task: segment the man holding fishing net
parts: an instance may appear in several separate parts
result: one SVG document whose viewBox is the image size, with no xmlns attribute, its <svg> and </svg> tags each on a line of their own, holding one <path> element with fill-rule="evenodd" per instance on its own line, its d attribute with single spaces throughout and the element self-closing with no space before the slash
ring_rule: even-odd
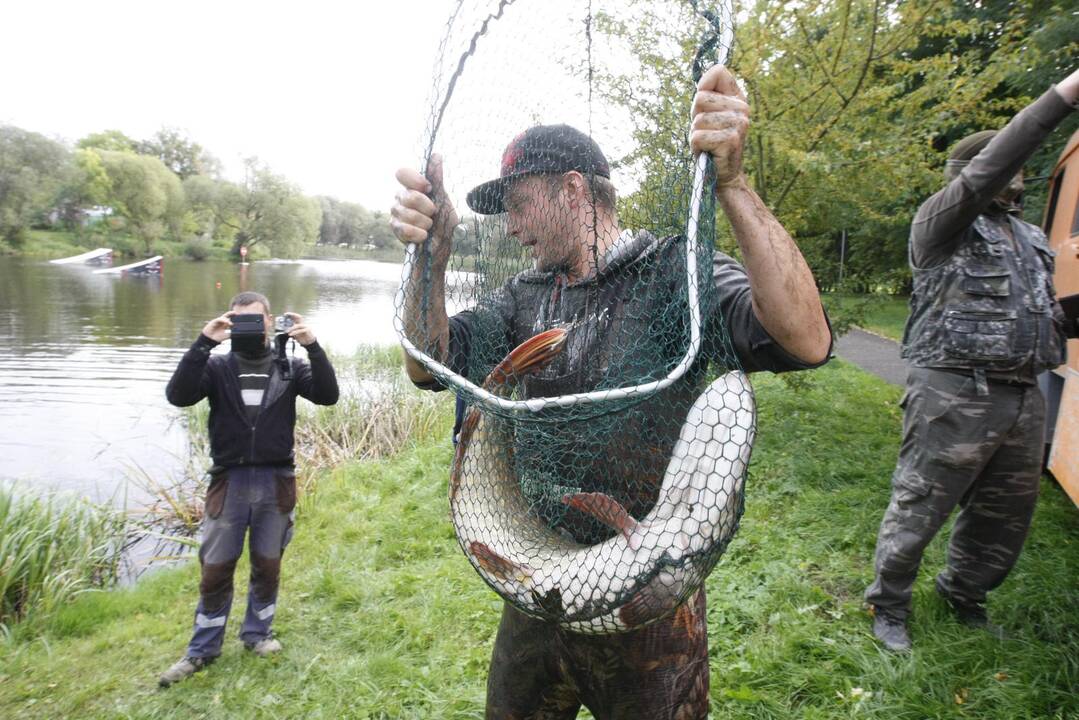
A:
<svg viewBox="0 0 1079 720">
<path fill-rule="evenodd" d="M 522 395 L 535 398 L 586 392 L 611 382 L 616 364 L 648 363 L 655 346 L 668 341 L 650 314 L 663 313 L 664 304 L 650 299 L 677 285 L 679 262 L 684 270 L 685 242 L 620 229 L 608 161 L 590 136 L 564 125 L 535 126 L 516 137 L 503 153 L 500 176 L 473 189 L 466 200 L 481 215 L 505 214 L 505 232 L 531 254 L 533 266 L 479 300 L 477 306 L 448 318 L 445 308 L 446 274 L 458 218 L 444 188 L 441 159 L 433 155 L 426 176 L 408 168 L 397 172 L 400 188 L 390 224 L 401 243 L 419 245 L 431 239 L 406 281 L 403 323 L 408 339 L 454 372 L 474 376 L 484 350 L 483 337 L 496 337 L 497 356 L 549 328 L 569 328 L 559 354 L 548 367 L 526 379 Z M 692 109 L 691 149 L 712 156 L 716 193 L 743 255 L 744 265 L 716 252 L 703 310 L 704 348 L 690 373 L 656 396 L 692 399 L 704 383 L 708 359 L 731 367 L 778 372 L 816 367 L 828 359 L 832 336 L 811 274 L 795 243 L 749 186 L 741 168 L 750 110 L 731 73 L 717 65 L 700 77 Z M 488 718 L 574 718 L 583 703 L 599 718 L 701 718 L 708 714 L 708 665 L 704 589 L 662 618 L 635 628 L 633 613 L 622 609 L 623 632 L 580 634 L 506 604 L 495 645 L 488 682 Z M 603 426 L 604 418 L 590 417 L 578 426 L 582 431 L 605 427 L 601 453 L 573 455 L 572 434 L 553 428 L 539 433 L 546 441 L 563 443 L 558 455 L 563 475 L 589 476 L 574 483 L 602 491 L 572 497 L 619 497 L 631 517 L 640 518 L 656 502 L 657 486 L 639 483 L 628 491 L 633 474 L 660 475 L 682 423 L 686 402 L 657 406 L 650 396 L 626 420 Z M 603 539 L 594 521 L 598 513 L 581 502 L 556 517 L 546 510 L 560 503 L 543 498 L 541 488 L 531 509 L 575 542 L 588 544 Z M 427 367 L 406 354 L 408 375 L 421 388 L 437 389 L 442 385 Z M 523 482 L 533 448 L 519 431 L 512 452 Z M 493 552 L 479 561 L 498 569 L 513 565 Z M 617 343 L 629 337 L 638 342 L 631 352 Z M 567 457 L 586 469 L 568 467 Z"/>
</svg>

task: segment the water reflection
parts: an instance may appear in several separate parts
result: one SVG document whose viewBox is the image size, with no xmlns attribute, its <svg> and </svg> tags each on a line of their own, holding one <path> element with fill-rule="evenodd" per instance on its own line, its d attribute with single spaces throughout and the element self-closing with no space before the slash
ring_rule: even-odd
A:
<svg viewBox="0 0 1079 720">
<path fill-rule="evenodd" d="M 160 277 L 93 275 L 90 267 L 62 266 L 16 258 L 0 258 L 0 341 L 7 350 L 0 357 L 0 481 L 20 480 L 42 488 L 75 490 L 100 500 L 123 492 L 125 478 L 135 466 L 158 477 L 182 467 L 187 435 L 178 421 L 181 414 L 164 400 L 164 387 L 180 357 L 207 320 L 225 311 L 230 297 L 243 290 L 256 290 L 268 296 L 275 313 L 291 310 L 304 315 L 324 346 L 333 353 L 349 354 L 362 345 L 396 343 L 392 325 L 393 298 L 400 275 L 399 265 L 361 261 L 312 261 L 255 263 L 247 266 L 218 262 L 193 263 L 169 258 Z"/>
</svg>

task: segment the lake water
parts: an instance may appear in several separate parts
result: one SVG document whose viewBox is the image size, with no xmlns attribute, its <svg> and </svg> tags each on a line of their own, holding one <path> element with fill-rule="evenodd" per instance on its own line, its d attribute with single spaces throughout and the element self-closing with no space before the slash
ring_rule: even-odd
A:
<svg viewBox="0 0 1079 720">
<path fill-rule="evenodd" d="M 303 314 L 324 347 L 334 354 L 351 354 L 359 345 L 394 345 L 393 299 L 400 276 L 400 265 L 367 261 L 268 261 L 246 265 L 166 259 L 161 277 L 95 275 L 89 266 L 63 266 L 19 258 L 0 258 L 0 407 L 0 482 L 15 482 L 37 488 L 72 490 L 101 501 L 119 496 L 136 467 L 156 477 L 168 477 L 182 466 L 188 442 L 180 411 L 166 403 L 163 390 L 183 352 L 194 341 L 205 322 L 227 310 L 230 297 L 246 289 L 266 294 L 276 315 L 288 310 Z"/>
</svg>

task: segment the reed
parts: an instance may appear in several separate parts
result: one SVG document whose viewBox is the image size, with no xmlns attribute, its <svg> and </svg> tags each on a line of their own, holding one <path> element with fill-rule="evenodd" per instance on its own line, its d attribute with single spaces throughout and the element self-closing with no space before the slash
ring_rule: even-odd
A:
<svg viewBox="0 0 1079 720">
<path fill-rule="evenodd" d="M 304 403 L 299 408 L 296 432 L 296 457 L 301 489 L 308 492 L 314 489 L 315 478 L 326 475 L 326 471 L 348 461 L 383 459 L 396 454 L 412 444 L 426 442 L 441 434 L 449 438 L 450 428 L 447 422 L 447 408 L 452 402 L 451 394 L 422 392 L 415 389 L 404 373 L 398 348 L 363 348 L 348 358 L 334 358 L 334 363 L 342 393 L 338 404 L 328 407 L 317 407 Z"/>
<path fill-rule="evenodd" d="M 24 494 L 16 488 L 0 487 L 0 630 L 6 634 L 9 625 L 32 615 L 45 616 L 83 590 L 112 584 L 119 574 L 122 554 L 128 535 L 128 527 L 123 512 L 106 505 L 97 505 L 82 499 L 56 495 Z"/>
</svg>

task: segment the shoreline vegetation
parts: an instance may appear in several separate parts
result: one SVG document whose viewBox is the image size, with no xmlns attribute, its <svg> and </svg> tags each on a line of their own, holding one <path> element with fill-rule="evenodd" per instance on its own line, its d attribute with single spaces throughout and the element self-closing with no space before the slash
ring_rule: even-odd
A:
<svg viewBox="0 0 1079 720">
<path fill-rule="evenodd" d="M 80 591 L 8 628 L 0 640 L 0 715 L 7 717 L 138 717 L 481 718 L 489 652 L 502 604 L 473 573 L 458 548 L 445 508 L 453 395 L 415 392 L 403 376 L 395 347 L 335 360 L 350 391 L 343 407 L 305 411 L 296 431 L 303 486 L 294 541 L 285 557 L 278 627 L 286 652 L 268 661 L 243 652 L 232 628 L 223 656 L 211 669 L 166 692 L 156 689 L 156 675 L 182 654 L 196 597 L 197 565 L 191 562 L 149 573 L 132 587 Z M 860 593 L 871 577 L 875 533 L 888 498 L 901 421 L 897 389 L 841 361 L 834 361 L 795 386 L 771 375 L 754 375 L 760 415 L 742 528 L 708 581 L 712 716 L 766 718 L 1069 718 L 1079 711 L 1079 616 L 1079 530 L 1073 505 L 1054 483 L 1045 482 L 1030 538 L 1015 571 L 990 600 L 990 616 L 1009 631 L 1003 642 L 956 624 L 932 590 L 932 576 L 942 565 L 946 547 L 938 535 L 928 551 L 915 593 L 914 654 L 888 655 L 873 641 Z M 247 559 L 237 574 L 233 624 L 242 613 Z M 188 415 L 196 433 L 205 417 Z"/>
<path fill-rule="evenodd" d="M 134 260 L 151 255 L 158 254 L 166 258 L 182 258 L 195 261 L 210 260 L 237 262 L 237 258 L 229 247 L 159 239 L 154 242 L 151 253 L 147 252 L 143 241 L 125 233 L 78 232 L 62 230 L 45 230 L 36 229 L 27 231 L 29 240 L 22 248 L 14 248 L 0 241 L 0 257 L 5 255 L 44 260 L 51 260 L 71 256 L 100 247 L 110 247 L 117 257 Z M 300 254 L 301 259 L 363 260 L 400 263 L 403 254 L 398 247 L 378 247 L 367 249 L 326 245 L 311 245 Z M 250 256 L 252 260 L 270 259 L 272 253 L 256 244 Z"/>
</svg>

